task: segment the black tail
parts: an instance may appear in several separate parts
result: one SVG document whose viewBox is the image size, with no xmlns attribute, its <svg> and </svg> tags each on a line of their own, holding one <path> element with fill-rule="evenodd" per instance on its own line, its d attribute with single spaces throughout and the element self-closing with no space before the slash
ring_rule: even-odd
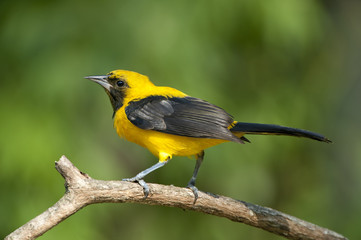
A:
<svg viewBox="0 0 361 240">
<path fill-rule="evenodd" d="M 324 142 L 330 143 L 333 141 L 331 141 L 322 135 L 310 131 L 299 129 L 270 124 L 247 123 L 241 122 L 237 122 L 234 126 L 234 127 L 230 129 L 233 132 L 242 132 L 246 134 L 272 135 L 286 135 L 291 136 L 304 137 Z"/>
</svg>

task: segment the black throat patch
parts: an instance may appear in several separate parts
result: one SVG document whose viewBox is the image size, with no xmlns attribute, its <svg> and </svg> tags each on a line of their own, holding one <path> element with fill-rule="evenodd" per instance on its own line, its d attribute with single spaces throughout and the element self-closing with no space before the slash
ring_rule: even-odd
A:
<svg viewBox="0 0 361 240">
<path fill-rule="evenodd" d="M 116 90 L 112 88 L 111 88 L 110 92 L 108 91 L 106 91 L 107 95 L 108 95 L 113 108 L 113 117 L 112 115 L 113 119 L 115 114 L 123 105 L 124 98 L 125 96 L 125 92 L 120 90 Z"/>
</svg>

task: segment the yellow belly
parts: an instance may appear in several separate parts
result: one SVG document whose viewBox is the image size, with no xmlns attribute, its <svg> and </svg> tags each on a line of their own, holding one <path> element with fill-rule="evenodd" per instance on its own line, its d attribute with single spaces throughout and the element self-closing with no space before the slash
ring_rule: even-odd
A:
<svg viewBox="0 0 361 240">
<path fill-rule="evenodd" d="M 221 143 L 226 142 L 226 140 L 217 139 L 201 138 L 194 138 L 168 134 L 152 130 L 145 130 L 137 127 L 130 122 L 127 118 L 124 111 L 119 110 L 115 116 L 114 122 L 114 126 L 117 132 L 120 137 L 125 137 L 129 141 L 133 142 L 148 149 L 152 154 L 159 158 L 159 161 L 165 161 L 172 158 L 173 155 L 178 156 L 190 156 L 195 155 L 199 153 L 205 149 Z"/>
</svg>

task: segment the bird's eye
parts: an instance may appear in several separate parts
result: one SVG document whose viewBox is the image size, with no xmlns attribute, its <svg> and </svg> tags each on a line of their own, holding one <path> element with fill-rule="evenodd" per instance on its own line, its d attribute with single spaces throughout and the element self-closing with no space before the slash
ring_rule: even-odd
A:
<svg viewBox="0 0 361 240">
<path fill-rule="evenodd" d="M 123 87 L 125 84 L 125 82 L 120 80 L 119 79 L 116 83 L 118 87 Z"/>
</svg>

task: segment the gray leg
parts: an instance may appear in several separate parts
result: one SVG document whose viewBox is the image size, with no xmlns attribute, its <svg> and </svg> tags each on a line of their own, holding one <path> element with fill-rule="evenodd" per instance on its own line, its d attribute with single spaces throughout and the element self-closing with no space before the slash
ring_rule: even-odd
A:
<svg viewBox="0 0 361 240">
<path fill-rule="evenodd" d="M 149 194 L 149 188 L 145 181 L 143 179 L 145 176 L 159 168 L 163 167 L 168 161 L 163 161 L 165 162 L 159 162 L 155 164 L 149 168 L 137 174 L 135 177 L 122 179 L 123 181 L 134 182 L 138 182 L 143 188 L 144 194 L 144 198 L 148 198 L 147 197 Z"/>
<path fill-rule="evenodd" d="M 204 151 L 200 152 L 202 153 L 197 154 L 197 158 L 195 168 L 192 176 L 190 180 L 187 185 L 187 187 L 191 189 L 193 191 L 195 199 L 194 200 L 193 204 L 195 204 L 197 200 L 198 196 L 198 190 L 196 186 L 195 185 L 198 172 L 199 169 L 202 163 L 204 156 Z"/>
</svg>

